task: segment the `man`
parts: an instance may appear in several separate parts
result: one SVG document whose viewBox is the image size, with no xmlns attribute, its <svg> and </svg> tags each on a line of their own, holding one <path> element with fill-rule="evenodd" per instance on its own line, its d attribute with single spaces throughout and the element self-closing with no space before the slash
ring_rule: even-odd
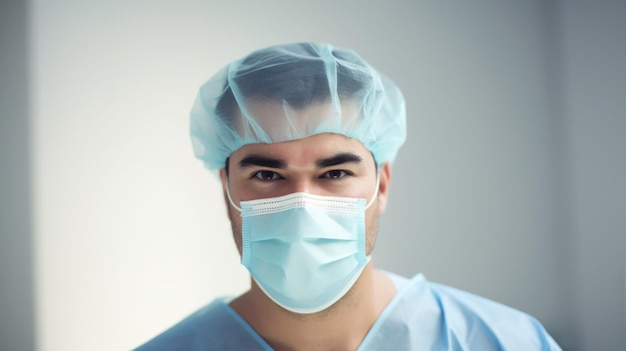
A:
<svg viewBox="0 0 626 351">
<path fill-rule="evenodd" d="M 354 51 L 309 43 L 298 43 L 261 49 L 227 66 L 201 87 L 191 114 L 191 134 L 195 152 L 208 168 L 219 172 L 236 245 L 252 278 L 250 290 L 236 298 L 219 298 L 138 349 L 148 350 L 559 350 L 558 346 L 535 319 L 519 311 L 452 288 L 429 282 L 420 274 L 409 280 L 374 268 L 371 257 L 378 229 L 378 217 L 385 211 L 391 178 L 391 164 L 404 140 L 406 131 L 404 100 L 396 85 L 365 62 Z"/>
</svg>

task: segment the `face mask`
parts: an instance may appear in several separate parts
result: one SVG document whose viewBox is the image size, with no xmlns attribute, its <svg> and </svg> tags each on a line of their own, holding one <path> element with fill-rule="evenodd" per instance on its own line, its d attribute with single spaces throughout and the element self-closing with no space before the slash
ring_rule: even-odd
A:
<svg viewBox="0 0 626 351">
<path fill-rule="evenodd" d="M 241 208 L 235 205 L 227 189 L 227 195 L 231 204 L 242 213 L 242 263 L 248 270 L 265 294 L 278 305 L 290 311 L 303 314 L 318 312 L 327 308 L 336 302 L 347 293 L 356 281 L 370 258 L 366 256 L 365 211 L 374 201 L 377 191 L 366 206 L 366 199 L 321 196 L 304 193 L 295 193 L 279 197 L 240 202 Z"/>
</svg>

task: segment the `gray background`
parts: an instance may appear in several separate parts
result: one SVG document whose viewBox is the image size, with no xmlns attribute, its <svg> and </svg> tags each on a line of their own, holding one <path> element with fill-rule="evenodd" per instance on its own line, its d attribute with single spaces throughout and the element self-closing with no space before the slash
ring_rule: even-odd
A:
<svg viewBox="0 0 626 351">
<path fill-rule="evenodd" d="M 142 20 L 143 25 L 162 28 L 186 26 L 191 14 L 203 14 L 201 41 L 177 53 L 182 56 L 206 55 L 207 48 L 221 53 L 218 66 L 253 49 L 276 43 L 303 40 L 323 41 L 353 48 L 402 87 L 407 100 L 409 137 L 394 166 L 390 207 L 384 216 L 374 258 L 377 266 L 409 276 L 422 271 L 429 279 L 461 288 L 524 310 L 538 318 L 566 350 L 626 350 L 626 167 L 622 150 L 626 149 L 626 1 L 560 1 L 388 2 L 323 2 L 293 4 L 284 0 L 265 4 L 249 1 L 215 4 L 188 1 L 159 6 L 148 2 L 112 5 L 110 11 L 124 11 L 126 18 Z M 0 350 L 32 350 L 37 342 L 35 287 L 40 278 L 34 268 L 36 232 L 31 221 L 37 197 L 32 181 L 32 156 L 37 146 L 32 137 L 30 80 L 38 73 L 29 68 L 29 9 L 23 2 L 2 1 L 0 13 Z M 90 6 L 70 1 L 58 1 L 57 21 L 79 15 Z M 157 13 L 170 21 L 151 23 L 142 16 Z M 43 2 L 34 1 L 29 8 L 45 17 Z M 56 349 L 53 344 L 39 342 L 39 349 Z M 141 335 L 134 342 L 139 343 L 150 335 Z M 124 30 L 110 35 L 124 37 Z"/>
</svg>

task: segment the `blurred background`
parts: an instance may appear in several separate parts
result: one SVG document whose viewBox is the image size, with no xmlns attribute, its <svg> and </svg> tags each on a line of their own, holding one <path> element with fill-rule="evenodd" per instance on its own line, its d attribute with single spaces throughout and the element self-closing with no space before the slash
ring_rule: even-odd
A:
<svg viewBox="0 0 626 351">
<path fill-rule="evenodd" d="M 315 1 L 167 1 L 1 0 L 0 11 L 0 350 L 127 350 L 137 346 L 220 295 L 238 294 L 248 287 L 247 272 L 239 265 L 218 179 L 194 159 L 188 135 L 188 114 L 198 87 L 222 66 L 260 47 L 296 41 L 317 41 L 354 49 L 403 88 L 408 106 L 408 139 L 393 168 L 390 206 L 383 217 L 373 261 L 380 267 L 408 276 L 422 272 L 431 280 L 461 288 L 525 311 L 539 319 L 565 350 L 626 350 L 626 39 L 626 1 L 529 0 L 525 1 Z"/>
</svg>

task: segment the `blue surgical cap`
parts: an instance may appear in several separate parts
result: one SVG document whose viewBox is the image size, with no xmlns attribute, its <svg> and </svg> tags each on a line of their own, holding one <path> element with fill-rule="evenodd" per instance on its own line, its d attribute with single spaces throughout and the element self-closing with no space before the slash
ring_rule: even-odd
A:
<svg viewBox="0 0 626 351">
<path fill-rule="evenodd" d="M 211 170 L 223 168 L 228 157 L 235 151 L 247 144 L 281 142 L 299 139 L 322 133 L 335 133 L 359 140 L 372 154 L 378 165 L 393 161 L 406 136 L 406 116 L 404 99 L 400 90 L 392 81 L 377 71 L 351 50 L 336 48 L 327 44 L 295 43 L 269 47 L 255 51 L 243 58 L 231 63 L 219 71 L 204 84 L 200 88 L 192 109 L 190 125 L 193 148 L 196 156 Z"/>
</svg>

